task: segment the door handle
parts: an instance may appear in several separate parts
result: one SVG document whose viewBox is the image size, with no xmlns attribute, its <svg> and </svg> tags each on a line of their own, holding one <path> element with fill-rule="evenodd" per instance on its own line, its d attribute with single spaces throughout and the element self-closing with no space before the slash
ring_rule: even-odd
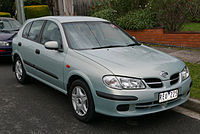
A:
<svg viewBox="0 0 200 134">
<path fill-rule="evenodd" d="M 18 46 L 21 46 L 23 44 L 20 42 L 19 41 Z"/>
<path fill-rule="evenodd" d="M 36 49 L 35 52 L 36 54 L 40 54 L 40 50 L 38 49 Z"/>
</svg>

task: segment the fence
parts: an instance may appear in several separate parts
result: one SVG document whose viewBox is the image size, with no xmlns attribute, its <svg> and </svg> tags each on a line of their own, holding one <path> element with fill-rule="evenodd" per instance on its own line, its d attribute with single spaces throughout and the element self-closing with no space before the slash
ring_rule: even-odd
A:
<svg viewBox="0 0 200 134">
<path fill-rule="evenodd" d="M 95 0 L 76 0 L 72 1 L 75 3 L 73 3 L 74 7 L 74 15 L 79 15 L 83 16 L 87 15 L 89 5 L 93 2 L 97 1 Z"/>
</svg>

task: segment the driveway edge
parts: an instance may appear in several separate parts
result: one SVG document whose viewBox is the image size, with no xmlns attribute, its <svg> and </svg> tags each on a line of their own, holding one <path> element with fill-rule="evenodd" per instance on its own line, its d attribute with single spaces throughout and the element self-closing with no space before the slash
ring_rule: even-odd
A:
<svg viewBox="0 0 200 134">
<path fill-rule="evenodd" d="M 200 114 L 200 100 L 189 98 L 187 102 L 181 105 L 181 107 L 183 107 L 191 110 Z"/>
</svg>

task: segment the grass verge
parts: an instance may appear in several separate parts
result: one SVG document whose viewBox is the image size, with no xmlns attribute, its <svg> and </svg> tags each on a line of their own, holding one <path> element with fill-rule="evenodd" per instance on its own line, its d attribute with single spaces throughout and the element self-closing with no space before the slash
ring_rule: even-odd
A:
<svg viewBox="0 0 200 134">
<path fill-rule="evenodd" d="M 185 23 L 182 28 L 181 31 L 186 32 L 187 31 L 200 32 L 200 23 Z"/>
<path fill-rule="evenodd" d="M 191 63 L 187 62 L 185 62 L 189 69 L 191 78 L 192 78 L 193 83 L 191 91 L 191 98 L 200 99 L 200 64 Z"/>
</svg>

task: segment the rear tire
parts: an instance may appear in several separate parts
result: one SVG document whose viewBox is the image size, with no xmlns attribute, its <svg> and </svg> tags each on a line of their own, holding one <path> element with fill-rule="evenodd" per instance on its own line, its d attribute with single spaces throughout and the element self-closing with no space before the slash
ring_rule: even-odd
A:
<svg viewBox="0 0 200 134">
<path fill-rule="evenodd" d="M 20 59 L 18 56 L 14 62 L 14 70 L 16 78 L 19 83 L 24 84 L 28 82 L 28 77 L 22 63 L 21 59 Z"/>
<path fill-rule="evenodd" d="M 95 119 L 95 115 L 96 116 L 94 103 L 92 95 L 88 86 L 83 80 L 78 79 L 73 82 L 70 87 L 69 97 L 71 104 L 74 116 L 79 120 L 83 122 L 87 123 Z"/>
</svg>

